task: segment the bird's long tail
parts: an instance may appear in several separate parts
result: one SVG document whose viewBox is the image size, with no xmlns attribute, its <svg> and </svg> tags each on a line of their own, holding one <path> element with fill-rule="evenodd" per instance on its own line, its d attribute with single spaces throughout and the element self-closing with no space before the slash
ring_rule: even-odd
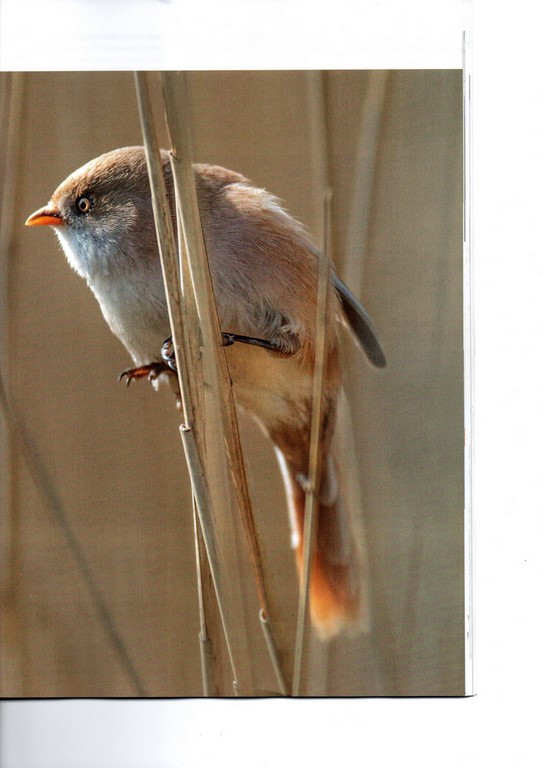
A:
<svg viewBox="0 0 543 768">
<path fill-rule="evenodd" d="M 318 527 L 310 573 L 310 610 L 312 622 L 321 638 L 328 639 L 344 631 L 351 633 L 367 629 L 368 617 L 365 586 L 363 582 L 362 561 L 357 541 L 346 506 L 341 497 L 334 459 L 330 451 L 323 457 L 318 508 Z M 306 495 L 303 486 L 300 458 L 276 443 L 276 448 L 288 496 L 293 541 L 299 577 L 302 578 L 305 503 Z"/>
</svg>

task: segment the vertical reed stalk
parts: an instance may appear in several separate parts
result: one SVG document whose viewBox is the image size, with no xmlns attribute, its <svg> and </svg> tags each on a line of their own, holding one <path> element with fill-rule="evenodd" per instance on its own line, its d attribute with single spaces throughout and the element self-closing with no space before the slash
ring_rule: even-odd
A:
<svg viewBox="0 0 543 768">
<path fill-rule="evenodd" d="M 354 155 L 353 172 L 353 183 L 348 213 L 342 272 L 343 279 L 356 293 L 360 292 L 363 281 L 370 225 L 375 196 L 375 176 L 390 76 L 387 71 L 373 71 L 368 74 L 368 82 L 361 108 Z M 379 610 L 379 620 L 372 621 L 372 605 L 377 603 L 375 570 L 367 547 L 364 529 L 361 525 L 361 552 L 366 580 L 362 587 L 364 591 L 362 600 L 365 611 L 364 630 L 371 633 L 369 642 L 378 662 L 380 671 L 389 690 L 398 690 L 398 673 L 392 655 L 383 653 L 383 649 L 391 645 L 390 621 L 386 619 L 382 604 Z M 359 483 L 355 482 L 350 496 L 357 496 L 361 505 L 362 495 Z M 352 465 L 349 455 L 343 465 L 347 468 Z M 353 434 L 345 436 L 347 440 L 353 441 Z"/>
<path fill-rule="evenodd" d="M 10 321 L 12 306 L 11 300 L 13 267 L 14 222 L 17 218 L 22 178 L 20 167 L 22 160 L 22 139 L 24 122 L 26 74 L 22 73 L 0 73 L 0 200 L 0 371 L 8 389 L 10 358 Z M 0 496 L 1 508 L 10 512 L 2 517 L 2 532 L 1 543 L 4 556 L 0 560 L 8 581 L 14 577 L 17 558 L 18 536 L 16 532 L 18 524 L 16 509 L 13 502 L 13 449 L 8 430 L 1 430 L 0 435 L 0 465 L 4 481 L 0 485 Z M 8 572 L 15 568 L 10 576 Z"/>
<path fill-rule="evenodd" d="M 374 179 L 379 139 L 387 89 L 388 75 L 387 71 L 374 71 L 368 74 L 369 80 L 362 107 L 354 161 L 353 188 L 348 218 L 345 257 L 342 270 L 344 280 L 356 294 L 362 282 L 363 269 L 366 255 L 372 204 L 374 196 Z"/>
<path fill-rule="evenodd" d="M 292 692 L 294 696 L 299 696 L 301 691 L 301 681 L 307 619 L 310 573 L 318 526 L 318 501 L 320 489 L 320 466 L 323 411 L 323 389 L 325 370 L 325 355 L 327 340 L 326 314 L 329 292 L 329 263 L 327 255 L 324 250 L 319 253 L 319 266 L 316 316 L 315 353 L 313 376 L 311 424 L 308 472 L 305 504 L 302 561 L 302 583 L 298 608 L 297 625 Z M 327 208 L 325 222 L 329 223 L 330 196 L 325 196 Z M 325 243 L 329 237 L 325 227 Z"/>
<path fill-rule="evenodd" d="M 164 100 L 172 150 L 171 159 L 184 242 L 183 256 L 187 261 L 194 289 L 194 293 L 202 335 L 203 348 L 208 354 L 208 371 L 211 389 L 217 398 L 219 416 L 223 425 L 224 437 L 232 479 L 248 544 L 263 621 L 262 626 L 275 675 L 281 693 L 286 694 L 287 690 L 281 670 L 277 651 L 271 629 L 269 608 L 260 550 L 247 483 L 234 398 L 226 358 L 224 351 L 199 213 L 191 159 L 191 140 L 187 106 L 188 101 L 184 74 L 163 73 Z"/>
<path fill-rule="evenodd" d="M 161 156 L 153 125 L 147 78 L 144 73 L 136 73 L 135 77 L 139 111 L 146 152 L 160 255 L 176 356 L 179 382 L 183 406 L 184 422 L 180 429 L 203 538 L 214 585 L 234 679 L 233 684 L 234 692 L 249 693 L 251 685 L 240 654 L 243 642 L 233 642 L 233 638 L 240 639 L 240 629 L 231 608 L 231 597 L 225 588 L 228 582 L 225 553 L 216 534 L 217 516 L 228 517 L 229 511 L 225 496 L 212 495 L 206 475 L 202 436 L 203 430 L 196 417 L 192 394 L 193 384 L 189 383 L 192 368 L 191 350 L 199 346 L 199 341 L 188 341 L 188 334 L 197 333 L 198 329 L 184 325 L 181 294 L 181 285 L 173 229 L 163 173 Z"/>
<path fill-rule="evenodd" d="M 325 290 L 322 284 L 324 264 L 332 257 L 332 194 L 330 147 L 326 109 L 325 86 L 325 74 L 321 71 L 308 71 L 306 75 L 307 99 L 309 122 L 309 140 L 311 157 L 312 185 L 315 192 L 316 205 L 321 213 L 319 220 L 319 235 L 318 240 L 322 255 L 319 265 L 319 290 Z M 309 586 L 307 581 L 300 596 L 295 654 L 295 677 L 296 695 L 300 694 L 305 637 L 305 623 L 307 619 L 307 597 Z M 312 672 L 318 671 L 318 689 L 321 694 L 325 692 L 325 682 L 327 677 L 329 660 L 328 645 L 319 644 L 317 651 L 318 663 Z M 314 492 L 306 496 L 305 518 L 309 521 L 313 543 L 316 537 L 317 517 L 312 511 L 318 501 Z M 317 380 L 317 356 L 316 356 L 314 380 L 312 423 L 312 430 L 317 428 L 318 410 L 321 406 L 319 400 L 321 396 L 319 392 L 322 386 Z M 318 334 L 322 332 L 319 328 L 323 321 L 318 306 L 316 324 Z M 311 552 L 304 552 L 308 559 L 307 568 L 309 568 Z M 321 337 L 321 342 L 324 351 L 325 339 Z M 306 568 L 305 579 L 309 579 L 309 572 Z"/>
<path fill-rule="evenodd" d="M 319 213 L 317 242 L 320 248 L 326 252 L 329 258 L 333 258 L 331 217 L 327 224 L 326 218 L 328 206 L 331 215 L 331 206 L 327 201 L 332 194 L 330 147 L 325 92 L 325 73 L 321 71 L 308 71 L 306 74 L 307 100 L 309 123 L 309 146 L 311 158 L 312 187 L 314 191 L 315 205 Z"/>
<path fill-rule="evenodd" d="M 204 697 L 215 697 L 220 694 L 222 678 L 222 667 L 220 655 L 220 639 L 218 630 L 220 630 L 220 615 L 217 615 L 217 608 L 212 580 L 198 517 L 196 502 L 193 498 L 193 513 L 198 594 L 200 625 L 199 636 Z M 215 639 L 214 643 L 211 637 Z"/>
<path fill-rule="evenodd" d="M 1 72 L 0 77 L 0 386 L 9 389 L 10 367 L 10 320 L 12 313 L 12 302 L 11 298 L 14 260 L 14 224 L 20 201 L 22 176 L 21 172 L 25 101 L 26 74 Z M 0 588 L 4 597 L 3 621 L 0 642 L 4 650 L 4 658 L 9 658 L 10 662 L 3 665 L 0 677 L 0 690 L 12 691 L 12 695 L 24 695 L 25 661 L 24 657 L 26 645 L 19 608 L 21 569 L 21 540 L 20 536 L 21 518 L 19 506 L 16 502 L 16 464 L 15 460 L 16 442 L 13 438 L 6 413 L 6 425 L 0 423 L 0 476 L 4 479 L 0 484 L 0 508 L 3 512 L 0 518 Z"/>
</svg>

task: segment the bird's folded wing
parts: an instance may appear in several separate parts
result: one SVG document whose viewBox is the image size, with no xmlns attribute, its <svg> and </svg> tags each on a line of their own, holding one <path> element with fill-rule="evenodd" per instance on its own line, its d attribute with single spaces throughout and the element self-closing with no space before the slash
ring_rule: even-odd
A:
<svg viewBox="0 0 543 768">
<path fill-rule="evenodd" d="M 379 368 L 385 367 L 386 363 L 385 357 L 380 345 L 368 314 L 360 302 L 340 278 L 335 275 L 333 277 L 333 283 L 339 295 L 344 313 L 352 330 L 362 346 L 372 364 Z"/>
</svg>

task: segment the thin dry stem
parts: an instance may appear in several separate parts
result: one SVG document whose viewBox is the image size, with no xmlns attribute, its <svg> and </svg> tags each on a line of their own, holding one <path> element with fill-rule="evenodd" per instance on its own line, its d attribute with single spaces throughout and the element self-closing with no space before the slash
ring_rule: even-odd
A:
<svg viewBox="0 0 543 768">
<path fill-rule="evenodd" d="M 292 692 L 294 696 L 300 695 L 303 657 L 306 631 L 311 565 L 318 527 L 318 500 L 320 488 L 321 441 L 323 416 L 323 390 L 325 370 L 325 356 L 327 337 L 326 315 L 329 291 L 329 262 L 325 251 L 319 253 L 319 271 L 316 316 L 315 353 L 313 376 L 311 423 L 307 489 L 305 498 L 301 587 L 298 611 Z M 325 194 L 325 243 L 328 238 L 327 231 L 330 219 L 330 196 Z"/>
<path fill-rule="evenodd" d="M 311 71 L 306 74 L 310 135 L 310 148 L 312 157 L 313 185 L 318 191 L 318 201 L 322 209 L 320 241 L 321 253 L 319 264 L 319 276 L 316 317 L 316 346 L 313 382 L 308 488 L 304 513 L 304 547 L 302 555 L 302 583 L 299 600 L 293 676 L 293 695 L 299 695 L 301 690 L 303 658 L 305 650 L 310 568 L 318 525 L 318 491 L 320 484 L 317 469 L 320 465 L 321 422 L 324 355 L 326 344 L 326 305 L 329 288 L 329 259 L 332 253 L 332 228 L 331 224 L 332 206 L 332 195 L 328 132 L 327 124 L 324 73 L 320 71 Z M 320 677 L 326 677 L 324 668 L 327 664 L 327 647 L 320 660 Z"/>
<path fill-rule="evenodd" d="M 222 341 L 198 207 L 193 171 L 191 162 L 190 137 L 186 106 L 187 100 L 185 79 L 182 74 L 163 73 L 164 98 L 172 148 L 172 166 L 184 237 L 185 251 L 194 288 L 194 294 L 201 326 L 203 348 L 209 352 L 208 367 L 211 388 L 217 397 L 231 473 L 250 553 L 261 610 L 266 617 L 266 641 L 280 691 L 285 694 L 287 690 L 280 668 L 277 650 L 271 632 L 268 600 L 263 572 L 262 561 L 248 488 L 239 432 L 235 402 Z"/>
<path fill-rule="evenodd" d="M 368 74 L 369 82 L 362 106 L 354 163 L 354 185 L 348 219 L 343 277 L 347 284 L 356 291 L 361 284 L 367 248 L 372 203 L 374 199 L 374 179 L 378 148 L 388 80 L 388 73 L 384 71 L 375 71 Z"/>
<path fill-rule="evenodd" d="M 218 638 L 218 630 L 220 626 L 220 617 L 217 613 L 215 594 L 197 512 L 196 501 L 193 497 L 193 516 L 197 578 L 200 627 L 199 637 L 203 688 L 205 698 L 219 696 L 222 676 L 222 666 L 220 662 L 220 642 L 213 643 L 210 637 L 210 631 L 213 637 Z"/>
<path fill-rule="evenodd" d="M 319 247 L 327 253 L 328 257 L 332 259 L 331 238 L 331 227 L 329 222 L 327 226 L 323 201 L 332 194 L 330 149 L 328 137 L 328 127 L 325 92 L 325 73 L 321 71 L 307 71 L 306 76 L 308 113 L 309 117 L 309 146 L 311 157 L 312 188 L 315 192 L 315 205 L 321 213 L 317 227 Z"/>
<path fill-rule="evenodd" d="M 214 510 L 205 471 L 205 462 L 196 433 L 198 425 L 191 396 L 191 386 L 186 382 L 190 372 L 190 346 L 187 342 L 187 334 L 191 331 L 183 326 L 177 252 L 174 243 L 173 229 L 168 204 L 160 151 L 154 130 L 146 76 L 142 73 L 136 73 L 136 84 L 142 129 L 147 157 L 159 247 L 169 311 L 171 328 L 177 359 L 177 365 L 185 422 L 180 429 L 203 537 L 215 588 L 227 647 L 234 677 L 234 692 L 245 691 L 249 688 L 249 680 L 239 680 L 239 670 L 243 670 L 243 664 L 236 661 L 239 653 L 239 644 L 232 643 L 232 635 L 240 635 L 230 607 L 229 595 L 225 593 L 225 562 L 216 533 L 216 514 L 228 515 L 228 509 Z M 191 229 L 197 227 L 192 220 Z"/>
</svg>

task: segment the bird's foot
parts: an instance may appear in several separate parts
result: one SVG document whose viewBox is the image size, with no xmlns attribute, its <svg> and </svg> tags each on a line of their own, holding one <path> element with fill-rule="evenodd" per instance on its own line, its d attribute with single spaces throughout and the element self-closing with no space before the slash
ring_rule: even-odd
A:
<svg viewBox="0 0 543 768">
<path fill-rule="evenodd" d="M 126 370 L 121 373 L 119 377 L 119 382 L 126 378 L 126 385 L 129 386 L 132 381 L 137 379 L 146 378 L 150 381 L 154 381 L 162 373 L 169 372 L 169 368 L 165 362 L 154 362 L 149 364 Z"/>
<path fill-rule="evenodd" d="M 176 361 L 173 341 L 173 337 L 168 337 L 163 343 L 161 350 L 161 354 L 162 360 L 165 366 L 170 370 L 177 371 Z"/>
</svg>

